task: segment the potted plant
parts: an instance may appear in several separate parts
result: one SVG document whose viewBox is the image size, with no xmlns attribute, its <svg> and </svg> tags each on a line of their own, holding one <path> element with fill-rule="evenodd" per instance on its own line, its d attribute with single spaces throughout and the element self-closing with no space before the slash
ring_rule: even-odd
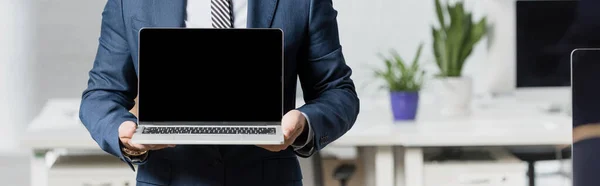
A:
<svg viewBox="0 0 600 186">
<path fill-rule="evenodd" d="M 393 50 L 391 52 L 391 56 L 387 57 L 380 54 L 380 56 L 385 64 L 385 69 L 381 70 L 375 70 L 375 76 L 382 79 L 386 82 L 385 88 L 390 91 L 391 108 L 393 113 L 394 119 L 395 121 L 404 120 L 414 120 L 417 113 L 419 98 L 419 94 L 423 81 L 424 72 L 420 67 L 418 62 L 421 53 L 422 43 L 418 48 L 415 57 L 410 65 L 407 65 L 397 52 Z"/>
<path fill-rule="evenodd" d="M 439 93 L 440 104 L 442 115 L 450 116 L 465 115 L 470 112 L 470 106 L 472 90 L 472 79 L 463 75 L 462 70 L 468 57 L 470 56 L 474 48 L 486 33 L 486 18 L 484 17 L 475 22 L 472 17 L 472 13 L 465 10 L 463 1 L 459 1 L 454 4 L 448 4 L 442 5 L 439 0 L 435 0 L 435 8 L 439 25 L 438 27 L 432 26 L 433 48 L 436 63 L 440 70 L 433 83 L 437 93 Z"/>
</svg>

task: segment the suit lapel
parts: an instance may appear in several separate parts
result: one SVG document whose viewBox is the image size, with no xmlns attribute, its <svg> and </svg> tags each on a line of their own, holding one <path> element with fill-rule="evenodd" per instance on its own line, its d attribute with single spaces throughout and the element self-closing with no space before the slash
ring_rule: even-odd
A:
<svg viewBox="0 0 600 186">
<path fill-rule="evenodd" d="M 185 25 L 186 8 L 187 0 L 145 0 L 141 1 L 142 6 L 142 10 L 147 10 L 141 15 L 145 15 L 140 20 L 150 21 L 149 26 L 158 27 L 184 27 Z"/>
<path fill-rule="evenodd" d="M 247 27 L 250 28 L 270 28 L 272 25 L 273 17 L 279 0 L 248 0 L 248 4 Z"/>
</svg>

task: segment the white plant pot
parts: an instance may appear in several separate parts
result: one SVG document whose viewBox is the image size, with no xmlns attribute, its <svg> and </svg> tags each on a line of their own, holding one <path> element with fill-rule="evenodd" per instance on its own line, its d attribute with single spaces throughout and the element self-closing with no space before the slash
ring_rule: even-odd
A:
<svg viewBox="0 0 600 186">
<path fill-rule="evenodd" d="M 471 111 L 472 87 L 472 79 L 469 77 L 445 77 L 443 78 L 437 78 L 432 81 L 432 87 L 435 92 L 440 111 L 440 115 L 444 117 L 458 117 L 465 116 L 469 115 Z"/>
</svg>

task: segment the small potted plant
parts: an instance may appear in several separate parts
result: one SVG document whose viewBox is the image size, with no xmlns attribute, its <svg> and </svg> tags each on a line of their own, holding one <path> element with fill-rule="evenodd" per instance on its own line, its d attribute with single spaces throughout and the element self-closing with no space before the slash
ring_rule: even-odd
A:
<svg viewBox="0 0 600 186">
<path fill-rule="evenodd" d="M 486 18 L 484 17 L 478 20 L 474 20 L 471 12 L 466 10 L 462 1 L 455 2 L 454 4 L 442 4 L 439 0 L 435 0 L 435 8 L 438 21 L 438 27 L 432 26 L 433 45 L 432 45 L 436 63 L 440 70 L 439 73 L 432 83 L 434 88 L 439 95 L 441 114 L 445 116 L 463 116 L 469 114 L 472 88 L 472 82 L 471 78 L 462 74 L 462 71 L 466 61 L 471 54 L 473 50 L 486 33 Z"/>
<path fill-rule="evenodd" d="M 407 65 L 397 52 L 393 50 L 390 52 L 391 56 L 387 57 L 383 55 L 380 56 L 385 64 L 385 68 L 382 70 L 375 70 L 375 76 L 382 79 L 386 82 L 384 88 L 390 91 L 391 108 L 394 116 L 394 120 L 398 121 L 407 120 L 414 120 L 416 116 L 419 102 L 419 94 L 423 81 L 424 72 L 421 68 L 418 61 L 421 53 L 422 45 L 424 44 L 420 44 L 417 50 L 415 57 L 410 65 Z"/>
</svg>

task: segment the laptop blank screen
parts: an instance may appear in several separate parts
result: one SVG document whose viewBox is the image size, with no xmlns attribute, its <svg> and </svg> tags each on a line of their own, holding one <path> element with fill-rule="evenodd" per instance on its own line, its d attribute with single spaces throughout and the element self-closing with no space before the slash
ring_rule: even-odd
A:
<svg viewBox="0 0 600 186">
<path fill-rule="evenodd" d="M 193 29 L 189 28 L 175 29 L 163 29 L 153 28 L 140 30 L 139 61 L 139 85 L 138 120 L 146 122 L 169 122 L 173 121 L 190 122 L 211 122 L 280 121 L 282 116 L 283 89 L 282 84 L 283 62 L 283 38 L 281 30 L 277 29 Z"/>
</svg>

